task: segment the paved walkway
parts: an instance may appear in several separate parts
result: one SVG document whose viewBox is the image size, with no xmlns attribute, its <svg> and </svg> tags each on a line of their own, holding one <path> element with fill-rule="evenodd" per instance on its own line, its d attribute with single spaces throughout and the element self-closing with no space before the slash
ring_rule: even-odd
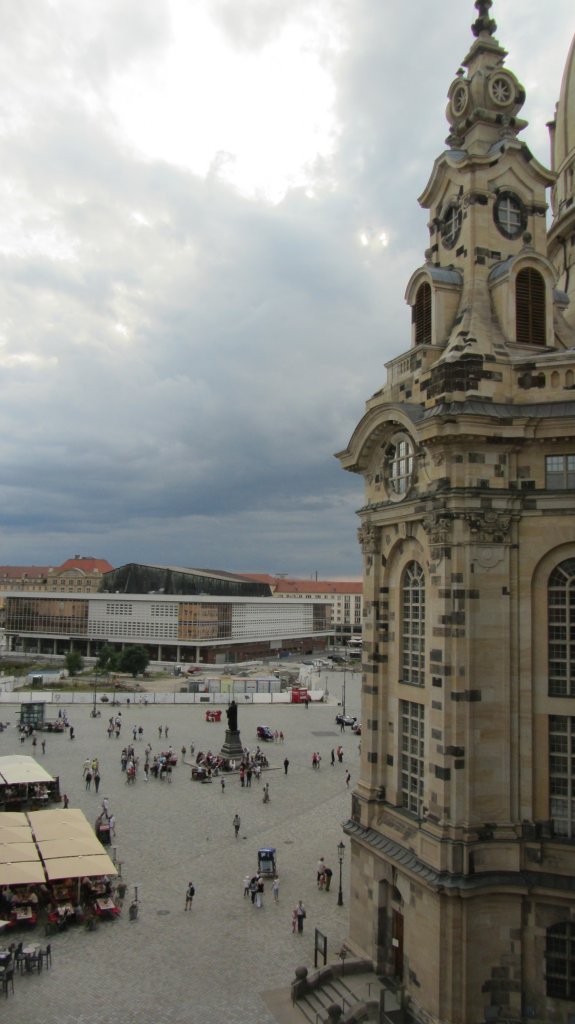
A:
<svg viewBox="0 0 575 1024">
<path fill-rule="evenodd" d="M 190 781 L 190 769 L 178 763 L 171 783 L 144 780 L 142 771 L 135 786 L 127 786 L 119 765 L 121 747 L 132 740 L 132 725 L 145 727 L 140 758 L 149 739 L 156 753 L 167 744 L 158 738 L 158 725 L 169 725 L 168 742 L 179 755 L 182 744 L 218 751 L 225 737 L 225 724 L 206 724 L 202 707 L 121 708 L 124 725 L 120 740 L 106 738 L 106 723 L 111 711 L 102 705 L 102 718 L 92 719 L 87 708 L 71 713 L 77 739 L 46 734 L 46 755 L 37 744 L 36 758 L 61 779 L 61 789 L 93 822 L 105 795 L 117 820 L 117 856 L 123 863 L 123 879 L 129 885 L 125 908 L 137 885 L 141 902 L 138 920 L 130 923 L 126 908 L 120 920 L 102 924 L 94 934 L 74 928 L 52 937 L 53 965 L 49 972 L 16 979 L 14 996 L 2 1001 L 3 1024 L 38 1018 L 46 1024 L 138 1024 L 151 1019 L 157 1024 L 274 1024 L 260 994 L 290 984 L 296 965 L 312 966 L 314 927 L 327 935 L 330 958 L 334 959 L 347 932 L 349 847 L 343 873 L 344 908 L 337 908 L 338 873 L 337 844 L 342 839 L 341 822 L 349 816 L 352 786 L 357 779 L 358 739 L 347 730 L 343 737 L 334 719 L 343 676 L 329 673 L 332 704 L 301 706 L 239 707 L 241 740 L 253 750 L 259 723 L 285 732 L 285 744 L 267 744 L 266 752 L 274 769 L 263 775 L 269 783 L 271 803 L 263 805 L 260 785 L 254 779 L 251 789 L 241 789 L 238 776 L 228 777 L 223 795 L 218 778 L 209 786 Z M 258 847 L 276 846 L 281 887 L 279 904 L 274 905 L 268 883 L 262 910 L 243 897 L 243 876 L 256 870 Z M 99 796 L 85 790 L 81 767 L 86 756 L 99 756 L 102 779 Z M 13 725 L 0 735 L 0 753 L 33 753 L 30 740 L 22 747 Z M 330 893 L 318 892 L 315 881 L 316 861 L 322 854 L 334 873 Z M 308 908 L 303 937 L 291 933 L 291 908 L 300 897 Z M 361 676 L 347 673 L 347 709 L 359 712 Z M 185 885 L 192 879 L 196 890 L 192 913 L 184 911 Z M 344 748 L 344 763 L 330 766 L 330 750 L 341 742 Z M 322 755 L 321 770 L 312 770 L 311 757 L 314 749 Z M 237 811 L 241 818 L 240 838 L 235 840 L 232 819 Z M 16 721 L 14 707 L 2 709 L 3 720 Z M 286 755 L 291 760 L 287 777 L 281 765 Z M 345 785 L 345 769 L 351 770 L 351 788 Z"/>
</svg>

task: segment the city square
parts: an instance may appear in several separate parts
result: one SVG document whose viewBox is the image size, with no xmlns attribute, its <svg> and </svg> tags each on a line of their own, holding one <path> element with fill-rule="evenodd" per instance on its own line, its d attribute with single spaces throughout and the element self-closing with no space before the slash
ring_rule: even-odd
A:
<svg viewBox="0 0 575 1024">
<path fill-rule="evenodd" d="M 225 723 L 207 723 L 204 705 L 183 706 L 176 703 L 100 705 L 101 717 L 92 718 L 89 705 L 65 704 L 76 736 L 46 734 L 46 754 L 33 751 L 30 740 L 21 746 L 16 726 L 18 706 L 2 704 L 0 717 L 11 726 L 0 735 L 0 754 L 31 753 L 53 774 L 59 776 L 61 792 L 94 823 L 106 796 L 116 819 L 115 853 L 127 891 L 120 920 L 101 923 L 95 932 L 76 925 L 46 940 L 38 927 L 33 940 L 52 941 L 53 969 L 16 980 L 14 996 L 3 1003 L 6 1024 L 34 1015 L 50 1024 L 75 1021 L 103 1024 L 120 1018 L 133 1023 L 152 1011 L 156 1021 L 237 1024 L 274 1024 L 264 993 L 290 986 L 296 966 L 313 964 L 314 929 L 328 937 L 328 960 L 336 959 L 347 932 L 349 849 L 343 863 L 343 907 L 338 906 L 338 843 L 344 838 L 340 824 L 349 817 L 351 794 L 359 762 L 359 738 L 335 723 L 344 674 L 321 673 L 330 693 L 325 702 L 302 705 L 275 704 L 240 706 L 238 723 L 243 744 L 252 750 L 257 746 L 256 729 L 261 723 L 284 733 L 284 742 L 262 744 L 271 767 L 248 788 L 241 788 L 238 775 L 226 775 L 224 792 L 217 776 L 209 786 L 191 780 L 191 767 L 181 761 L 181 746 L 196 750 L 219 750 L 225 738 Z M 134 744 L 142 762 L 145 745 L 150 741 L 155 753 L 171 745 L 179 760 L 170 782 L 146 781 L 141 766 L 135 786 L 128 785 L 120 764 L 121 749 L 132 740 L 132 730 L 143 726 L 143 740 Z M 278 904 L 272 900 L 271 881 L 267 881 L 261 910 L 243 896 L 243 878 L 257 871 L 257 850 L 266 846 L 276 847 L 280 887 Z M 86 789 L 81 771 L 85 758 L 99 758 L 101 778 L 100 793 Z M 359 715 L 360 673 L 347 673 L 346 708 Z M 320 855 L 334 872 L 330 892 L 317 891 L 315 866 Z M 308 911 L 303 935 L 292 934 L 291 911 L 300 898 Z M 123 723 L 120 739 L 107 737 L 108 716 L 121 711 Z M 191 880 L 196 890 L 191 913 L 184 912 L 186 887 Z M 343 762 L 332 766 L 330 754 L 341 742 L 344 752 Z M 138 919 L 130 920 L 127 908 L 137 889 Z M 232 823 L 236 812 L 242 821 L 237 840 Z M 321 754 L 320 770 L 312 768 L 313 752 Z M 269 783 L 270 803 L 262 802 L 264 783 Z M 159 727 L 168 726 L 168 740 L 158 738 Z M 9 941 L 27 938 L 13 932 Z"/>
</svg>

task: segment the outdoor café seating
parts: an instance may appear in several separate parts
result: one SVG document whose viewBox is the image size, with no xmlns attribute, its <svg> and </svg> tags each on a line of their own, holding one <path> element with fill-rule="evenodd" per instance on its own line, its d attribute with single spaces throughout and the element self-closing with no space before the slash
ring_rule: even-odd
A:
<svg viewBox="0 0 575 1024">
<path fill-rule="evenodd" d="M 111 897 L 102 897 L 104 898 L 99 898 L 94 901 L 94 911 L 97 916 L 110 919 L 121 914 L 121 910 Z"/>
</svg>

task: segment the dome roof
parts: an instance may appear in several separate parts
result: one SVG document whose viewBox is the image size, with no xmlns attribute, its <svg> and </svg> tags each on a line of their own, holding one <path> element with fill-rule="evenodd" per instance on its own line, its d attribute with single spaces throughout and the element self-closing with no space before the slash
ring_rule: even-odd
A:
<svg viewBox="0 0 575 1024">
<path fill-rule="evenodd" d="M 564 161 L 575 148 L 575 37 L 571 44 L 563 76 L 559 102 L 557 107 L 553 148 L 553 167 L 555 171 L 559 171 Z"/>
</svg>

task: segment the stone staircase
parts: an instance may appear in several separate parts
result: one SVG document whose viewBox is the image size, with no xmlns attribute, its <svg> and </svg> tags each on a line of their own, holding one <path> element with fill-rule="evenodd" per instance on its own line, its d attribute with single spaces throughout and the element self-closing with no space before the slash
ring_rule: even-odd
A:
<svg viewBox="0 0 575 1024">
<path fill-rule="evenodd" d="M 363 1022 L 376 1024 L 404 1024 L 405 1019 L 398 996 L 381 981 L 365 963 L 358 961 L 345 965 L 344 970 L 339 964 L 323 968 L 310 977 L 304 967 L 296 970 L 296 980 L 292 986 L 292 1001 L 298 1019 L 313 1024 L 359 1024 Z"/>
</svg>

